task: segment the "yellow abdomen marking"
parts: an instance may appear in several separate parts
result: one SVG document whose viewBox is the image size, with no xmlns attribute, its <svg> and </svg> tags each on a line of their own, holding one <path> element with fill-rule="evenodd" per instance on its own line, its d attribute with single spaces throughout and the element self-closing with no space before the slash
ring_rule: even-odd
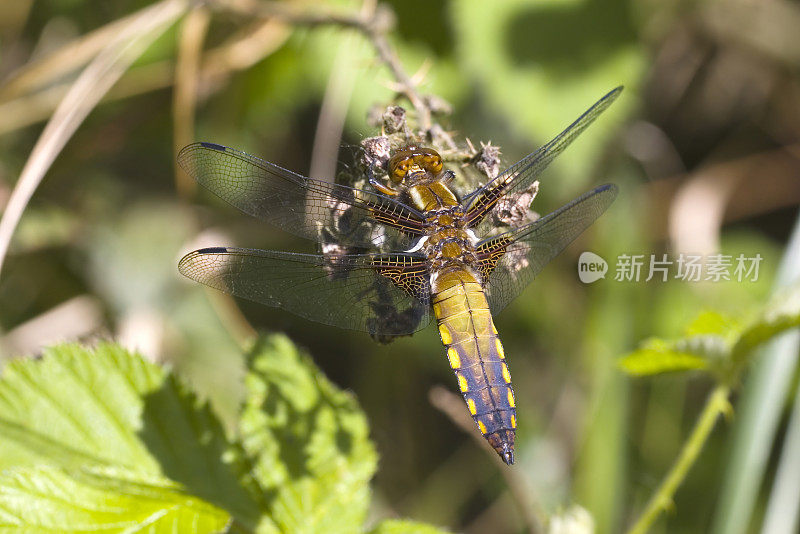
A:
<svg viewBox="0 0 800 534">
<path fill-rule="evenodd" d="M 502 365 L 502 374 L 503 378 L 506 383 L 511 383 L 511 378 L 510 373 L 506 364 L 502 362 L 501 367 Z"/>
<path fill-rule="evenodd" d="M 481 421 L 478 421 L 478 426 L 481 433 L 485 435 L 487 432 L 487 428 L 485 424 Z"/>
<path fill-rule="evenodd" d="M 460 369 L 461 365 L 460 357 L 456 349 L 452 347 L 450 347 L 447 352 L 450 365 L 452 369 Z"/>
<path fill-rule="evenodd" d="M 468 383 L 466 378 L 462 375 L 458 375 L 457 379 L 458 381 L 459 388 L 462 393 L 468 391 Z"/>
<path fill-rule="evenodd" d="M 474 400 L 470 398 L 471 399 L 467 399 L 467 405 L 471 415 L 475 415 L 477 411 L 475 402 Z"/>
<path fill-rule="evenodd" d="M 498 354 L 501 359 L 505 359 L 505 355 L 503 346 L 499 338 L 496 338 L 495 343 Z M 495 334 L 497 333 L 495 329 Z M 494 324 L 493 327 L 494 329 Z"/>
<path fill-rule="evenodd" d="M 509 405 L 511 408 L 515 408 L 515 401 L 512 389 L 508 388 L 507 392 L 507 396 Z"/>
<path fill-rule="evenodd" d="M 452 337 L 449 330 L 445 324 L 439 325 L 439 330 L 440 334 L 443 344 L 448 345 L 452 344 Z"/>
<path fill-rule="evenodd" d="M 516 419 L 515 415 L 512 414 L 510 417 L 511 424 L 512 428 L 516 428 Z"/>
<path fill-rule="evenodd" d="M 496 328 L 496 327 L 492 321 L 492 330 L 495 335 L 499 334 L 498 333 L 497 329 Z"/>
</svg>

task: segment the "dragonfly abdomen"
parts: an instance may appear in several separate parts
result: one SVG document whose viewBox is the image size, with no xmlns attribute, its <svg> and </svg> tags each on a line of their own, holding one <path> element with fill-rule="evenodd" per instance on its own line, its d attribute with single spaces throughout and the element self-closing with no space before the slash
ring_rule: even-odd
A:
<svg viewBox="0 0 800 534">
<path fill-rule="evenodd" d="M 436 316 L 442 341 L 446 348 L 450 365 L 456 376 L 458 386 L 467 404 L 468 409 L 481 433 L 507 464 L 513 463 L 513 456 L 516 420 L 515 401 L 509 373 L 502 344 L 497 334 L 483 289 L 475 277 L 464 269 L 449 272 L 437 277 L 434 286 L 433 309 Z"/>
</svg>

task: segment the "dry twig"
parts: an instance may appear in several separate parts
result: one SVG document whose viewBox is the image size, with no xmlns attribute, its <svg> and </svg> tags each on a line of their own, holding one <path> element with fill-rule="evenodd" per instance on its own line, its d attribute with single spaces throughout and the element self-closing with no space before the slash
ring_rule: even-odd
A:
<svg viewBox="0 0 800 534">
<path fill-rule="evenodd" d="M 180 148 L 188 144 L 194 140 L 194 126 L 195 110 L 198 98 L 199 73 L 203 44 L 210 21 L 210 14 L 207 9 L 201 7 L 194 10 L 184 19 L 181 28 L 175 72 L 175 85 L 173 93 L 173 106 L 174 138 L 175 156 Z M 180 196 L 185 197 L 195 189 L 195 184 L 178 165 L 177 156 L 174 163 L 176 188 Z"/>
<path fill-rule="evenodd" d="M 509 469 L 487 442 L 476 430 L 474 422 L 464 409 L 463 401 L 455 394 L 443 387 L 438 386 L 431 389 L 429 393 L 429 399 L 432 405 L 441 411 L 459 427 L 474 439 L 494 460 L 499 470 L 504 477 L 517 508 L 526 525 L 528 532 L 535 533 L 545 532 L 546 514 L 532 494 L 531 490 L 513 469 Z"/>
</svg>

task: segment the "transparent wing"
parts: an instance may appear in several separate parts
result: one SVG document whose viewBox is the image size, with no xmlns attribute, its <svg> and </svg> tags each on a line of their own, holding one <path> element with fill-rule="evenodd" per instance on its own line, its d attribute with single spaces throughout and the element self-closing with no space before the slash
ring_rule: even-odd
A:
<svg viewBox="0 0 800 534">
<path fill-rule="evenodd" d="M 535 222 L 486 240 L 478 245 L 478 252 L 483 261 L 491 263 L 487 269 L 488 277 L 486 292 L 492 314 L 498 313 L 520 294 L 523 290 L 541 271 L 546 265 L 587 228 L 607 209 L 616 197 L 618 190 L 613 184 L 606 184 L 588 192 Z M 497 258 L 495 264 L 491 258 Z"/>
<path fill-rule="evenodd" d="M 602 113 L 616 100 L 623 88 L 620 86 L 609 92 L 552 140 L 510 167 L 484 186 L 472 192 L 465 197 L 467 204 L 467 217 L 471 219 L 470 226 L 477 226 L 490 211 L 499 198 L 505 195 L 523 190 L 532 184 L 540 174 L 556 157 Z"/>
<path fill-rule="evenodd" d="M 310 320 L 337 327 L 368 332 L 374 336 L 389 336 L 409 334 L 426 326 L 430 320 L 429 279 L 422 258 L 408 254 L 376 254 L 329 256 L 225 247 L 216 247 L 197 250 L 186 255 L 179 263 L 180 272 L 191 279 L 228 293 L 274 307 L 278 307 Z"/>
<path fill-rule="evenodd" d="M 178 160 L 182 168 L 200 184 L 227 202 L 246 213 L 266 221 L 288 232 L 316 241 L 323 241 L 323 228 L 336 228 L 337 242 L 344 245 L 377 246 L 390 242 L 399 249 L 409 245 L 412 237 L 421 233 L 423 216 L 411 207 L 379 194 L 305 177 L 245 153 L 217 144 L 203 142 L 190 145 L 181 150 Z M 378 229 L 367 222 L 380 222 Z"/>
</svg>

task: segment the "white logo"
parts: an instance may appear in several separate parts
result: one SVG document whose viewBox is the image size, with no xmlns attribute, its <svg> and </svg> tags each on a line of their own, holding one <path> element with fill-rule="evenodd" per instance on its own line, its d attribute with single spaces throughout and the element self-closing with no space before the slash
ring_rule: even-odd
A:
<svg viewBox="0 0 800 534">
<path fill-rule="evenodd" d="M 608 270 L 608 264 L 603 258 L 596 254 L 586 251 L 581 254 L 578 261 L 578 274 L 580 281 L 587 284 L 592 283 L 605 276 Z"/>
</svg>

